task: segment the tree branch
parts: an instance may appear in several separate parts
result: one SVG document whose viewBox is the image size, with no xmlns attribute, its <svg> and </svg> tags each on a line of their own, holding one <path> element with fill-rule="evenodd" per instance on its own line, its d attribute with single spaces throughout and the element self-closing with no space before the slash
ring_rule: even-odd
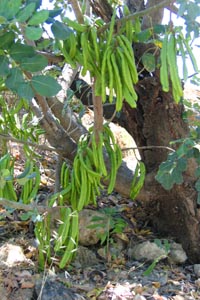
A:
<svg viewBox="0 0 200 300">
<path fill-rule="evenodd" d="M 73 9 L 77 20 L 80 24 L 84 24 L 84 18 L 81 11 L 80 6 L 77 0 L 72 0 L 68 1 L 71 3 Z"/>
<path fill-rule="evenodd" d="M 0 205 L 14 209 L 22 210 L 27 211 L 36 211 L 42 214 L 45 213 L 51 213 L 53 217 L 56 211 L 63 207 L 63 208 L 67 206 L 60 206 L 50 207 L 38 205 L 35 205 L 34 201 L 32 204 L 24 204 L 19 202 L 8 200 L 4 198 L 0 198 Z"/>
<path fill-rule="evenodd" d="M 57 150 L 53 147 L 45 145 L 41 145 L 41 144 L 39 145 L 35 143 L 27 141 L 20 140 L 16 138 L 9 136 L 11 135 L 0 134 L 0 139 L 4 139 L 3 140 L 15 142 L 19 144 L 28 145 L 35 148 L 36 149 L 38 149 L 48 151 L 55 151 Z"/>
<path fill-rule="evenodd" d="M 61 55 L 57 56 L 51 53 L 49 53 L 42 51 L 36 51 L 37 53 L 46 57 L 48 61 L 48 63 L 49 65 L 54 64 L 61 63 L 59 62 L 64 62 L 64 57 Z"/>
<path fill-rule="evenodd" d="M 142 17 L 151 13 L 156 10 L 161 9 L 159 8 L 169 7 L 169 5 L 174 3 L 174 0 L 165 0 L 161 2 L 160 3 L 150 7 L 143 10 L 129 15 L 115 21 L 115 24 L 119 26 L 124 22 L 125 22 L 129 20 L 134 20 L 135 18 Z M 103 32 L 104 31 L 110 27 L 110 22 L 100 28 L 99 31 L 99 32 Z"/>
</svg>

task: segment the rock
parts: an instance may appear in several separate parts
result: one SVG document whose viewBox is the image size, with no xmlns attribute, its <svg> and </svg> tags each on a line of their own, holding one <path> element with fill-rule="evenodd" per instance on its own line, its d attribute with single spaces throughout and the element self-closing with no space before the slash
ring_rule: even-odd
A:
<svg viewBox="0 0 200 300">
<path fill-rule="evenodd" d="M 173 300 L 185 300 L 185 297 L 184 297 L 180 295 L 175 295 L 173 298 Z"/>
<path fill-rule="evenodd" d="M 162 248 L 157 245 L 153 242 L 147 241 L 144 242 L 139 244 L 135 246 L 131 249 L 130 247 L 128 251 L 128 256 L 137 260 L 141 261 L 145 260 L 146 261 L 152 261 L 160 257 L 164 258 L 168 256 L 167 255 L 165 249 Z"/>
<path fill-rule="evenodd" d="M 90 267 L 96 265 L 100 262 L 99 261 L 96 256 L 94 252 L 86 247 L 78 245 L 78 250 L 77 250 L 75 259 L 73 260 L 72 265 L 78 268 L 83 267 L 81 268 Z"/>
<path fill-rule="evenodd" d="M 196 281 L 195 279 L 195 286 L 198 288 L 196 289 L 200 289 L 200 279 L 199 277 Z"/>
<path fill-rule="evenodd" d="M 180 264 L 184 263 L 187 259 L 187 256 L 185 252 L 182 247 L 182 245 L 174 242 L 170 243 L 170 247 L 169 252 L 168 254 L 165 249 L 161 247 L 159 247 L 156 243 L 148 241 L 146 241 L 133 247 L 128 249 L 128 256 L 135 259 L 140 261 L 141 260 L 152 261 L 160 257 L 164 258 L 168 257 L 168 258 L 171 263 Z"/>
<path fill-rule="evenodd" d="M 102 292 L 97 298 L 99 300 L 113 299 L 118 300 L 131 300 L 135 299 L 134 291 L 133 293 L 131 287 L 128 283 L 126 285 L 126 283 L 122 285 L 118 283 L 115 286 L 110 283 L 109 282 Z M 140 300 L 146 300 L 146 298 L 140 298 Z M 139 300 L 139 298 L 137 299 Z"/>
<path fill-rule="evenodd" d="M 200 278 L 200 264 L 195 264 L 194 267 L 194 272 L 197 277 Z"/>
<path fill-rule="evenodd" d="M 134 298 L 134 300 L 146 300 L 146 297 L 143 296 L 139 294 L 137 294 Z"/>
<path fill-rule="evenodd" d="M 79 214 L 79 244 L 85 246 L 93 245 L 97 244 L 100 240 L 100 235 L 102 235 L 105 231 L 105 229 L 100 226 L 98 228 L 98 226 L 94 228 L 89 228 L 90 225 L 98 224 L 97 222 L 93 222 L 92 219 L 95 217 L 100 217 L 105 216 L 103 214 L 94 210 L 87 209 L 83 209 Z M 103 222 L 99 221 L 99 224 L 102 225 L 102 223 Z"/>
<path fill-rule="evenodd" d="M 114 123 L 110 122 L 110 127 L 114 135 L 116 141 L 119 146 L 122 150 L 124 149 L 128 149 L 123 151 L 123 157 L 131 156 L 135 158 L 140 159 L 140 155 L 135 142 L 131 135 L 122 127 Z"/>
<path fill-rule="evenodd" d="M 169 259 L 171 263 L 180 264 L 184 263 L 187 259 L 187 256 L 185 252 L 182 247 L 182 245 L 178 243 L 173 242 L 169 244 L 171 245 L 170 246 Z"/>
<path fill-rule="evenodd" d="M 144 276 L 142 280 L 142 283 L 145 285 L 150 285 L 153 281 L 155 286 L 156 286 L 156 285 L 160 287 L 161 286 L 165 286 L 167 284 L 168 280 L 168 272 L 166 271 L 159 271 L 159 269 L 154 269 L 148 276 Z"/>
<path fill-rule="evenodd" d="M 0 249 L 0 264 L 9 265 L 7 266 L 11 267 L 21 262 L 21 263 L 28 262 L 27 258 L 25 256 L 21 247 L 16 245 L 10 244 L 6 243 L 8 244 L 3 245 Z"/>
<path fill-rule="evenodd" d="M 84 297 L 76 293 L 71 289 L 66 287 L 65 285 L 58 281 L 54 280 L 46 279 L 48 280 L 44 281 L 40 280 L 36 282 L 35 288 L 34 292 L 35 292 L 34 296 L 35 298 L 33 299 L 49 300 L 53 300 L 51 299 L 58 300 L 84 300 Z"/>
</svg>

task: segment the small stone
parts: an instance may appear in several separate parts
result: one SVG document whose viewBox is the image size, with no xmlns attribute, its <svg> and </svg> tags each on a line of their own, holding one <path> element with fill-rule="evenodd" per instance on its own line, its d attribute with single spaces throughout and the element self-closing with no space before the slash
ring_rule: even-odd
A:
<svg viewBox="0 0 200 300">
<path fill-rule="evenodd" d="M 33 288 L 35 284 L 33 282 L 29 281 L 23 281 L 21 284 L 21 289 L 28 289 Z"/>
<path fill-rule="evenodd" d="M 175 300 L 185 300 L 185 298 L 180 295 L 176 295 L 172 298 Z"/>
<path fill-rule="evenodd" d="M 63 299 L 72 300 L 84 300 L 84 297 L 74 292 L 72 289 L 68 288 L 63 284 L 58 281 L 54 281 L 47 279 L 44 284 L 44 282 L 42 280 L 36 281 L 35 289 L 35 293 L 38 298 L 35 299 L 49 300 L 53 300 L 51 299 L 58 300 L 65 300 Z"/>
<path fill-rule="evenodd" d="M 78 250 L 77 250 L 75 259 L 72 263 L 72 265 L 76 266 L 77 268 L 81 267 L 83 268 L 92 266 L 97 265 L 99 261 L 96 256 L 96 254 L 91 250 L 86 247 L 82 246 L 78 246 Z"/>
<path fill-rule="evenodd" d="M 174 242 L 170 244 L 170 248 L 169 259 L 171 263 L 182 264 L 187 260 L 187 256 L 185 252 L 182 247 L 182 245 Z"/>
<path fill-rule="evenodd" d="M 195 264 L 194 267 L 194 272 L 197 277 L 200 277 L 200 264 Z"/>
<path fill-rule="evenodd" d="M 139 294 L 136 294 L 138 295 L 134 295 L 136 296 L 132 299 L 137 300 L 146 300 L 146 297 L 143 296 Z"/>
<path fill-rule="evenodd" d="M 199 290 L 200 286 L 200 278 L 198 278 L 195 282 L 195 285 Z"/>
</svg>

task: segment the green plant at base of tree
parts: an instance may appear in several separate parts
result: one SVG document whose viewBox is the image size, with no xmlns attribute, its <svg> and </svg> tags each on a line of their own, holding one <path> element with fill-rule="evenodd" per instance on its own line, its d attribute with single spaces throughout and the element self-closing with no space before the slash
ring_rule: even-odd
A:
<svg viewBox="0 0 200 300">
<path fill-rule="evenodd" d="M 99 235 L 101 245 L 105 245 L 105 253 L 108 260 L 110 259 L 110 245 L 113 245 L 114 243 L 112 236 L 113 234 L 118 233 L 118 234 L 122 233 L 125 228 L 127 225 L 126 221 L 120 216 L 118 211 L 117 208 L 108 207 L 106 208 L 100 209 L 99 212 L 103 215 L 94 216 L 91 221 L 93 224 L 89 225 L 88 228 L 94 228 L 105 229 Z"/>
</svg>

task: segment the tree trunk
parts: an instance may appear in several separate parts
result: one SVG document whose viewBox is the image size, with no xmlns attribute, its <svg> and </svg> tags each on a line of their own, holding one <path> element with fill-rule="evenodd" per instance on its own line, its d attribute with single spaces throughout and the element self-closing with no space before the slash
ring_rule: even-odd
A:
<svg viewBox="0 0 200 300">
<path fill-rule="evenodd" d="M 147 176 L 144 188 L 138 198 L 142 203 L 147 216 L 150 220 L 157 231 L 165 236 L 167 234 L 176 238 L 183 246 L 186 251 L 189 258 L 192 262 L 199 262 L 200 244 L 200 228 L 199 223 L 200 211 L 196 203 L 197 194 L 194 188 L 195 179 L 193 175 L 195 165 L 192 160 L 185 176 L 184 184 L 180 185 L 176 185 L 169 191 L 164 190 L 161 186 L 155 179 L 156 173 L 161 162 L 166 160 L 169 150 L 160 148 L 148 147 L 149 146 L 169 146 L 169 142 L 178 139 L 186 137 L 189 132 L 187 124 L 182 120 L 183 106 L 180 104 L 176 104 L 172 98 L 171 93 L 166 93 L 162 91 L 159 81 L 154 77 L 148 77 L 138 82 L 137 91 L 139 97 L 138 104 L 136 109 L 131 109 L 128 105 L 124 105 L 121 123 L 134 138 L 138 147 L 142 147 L 146 146 L 146 149 L 140 149 L 140 154 L 147 169 Z"/>
</svg>

